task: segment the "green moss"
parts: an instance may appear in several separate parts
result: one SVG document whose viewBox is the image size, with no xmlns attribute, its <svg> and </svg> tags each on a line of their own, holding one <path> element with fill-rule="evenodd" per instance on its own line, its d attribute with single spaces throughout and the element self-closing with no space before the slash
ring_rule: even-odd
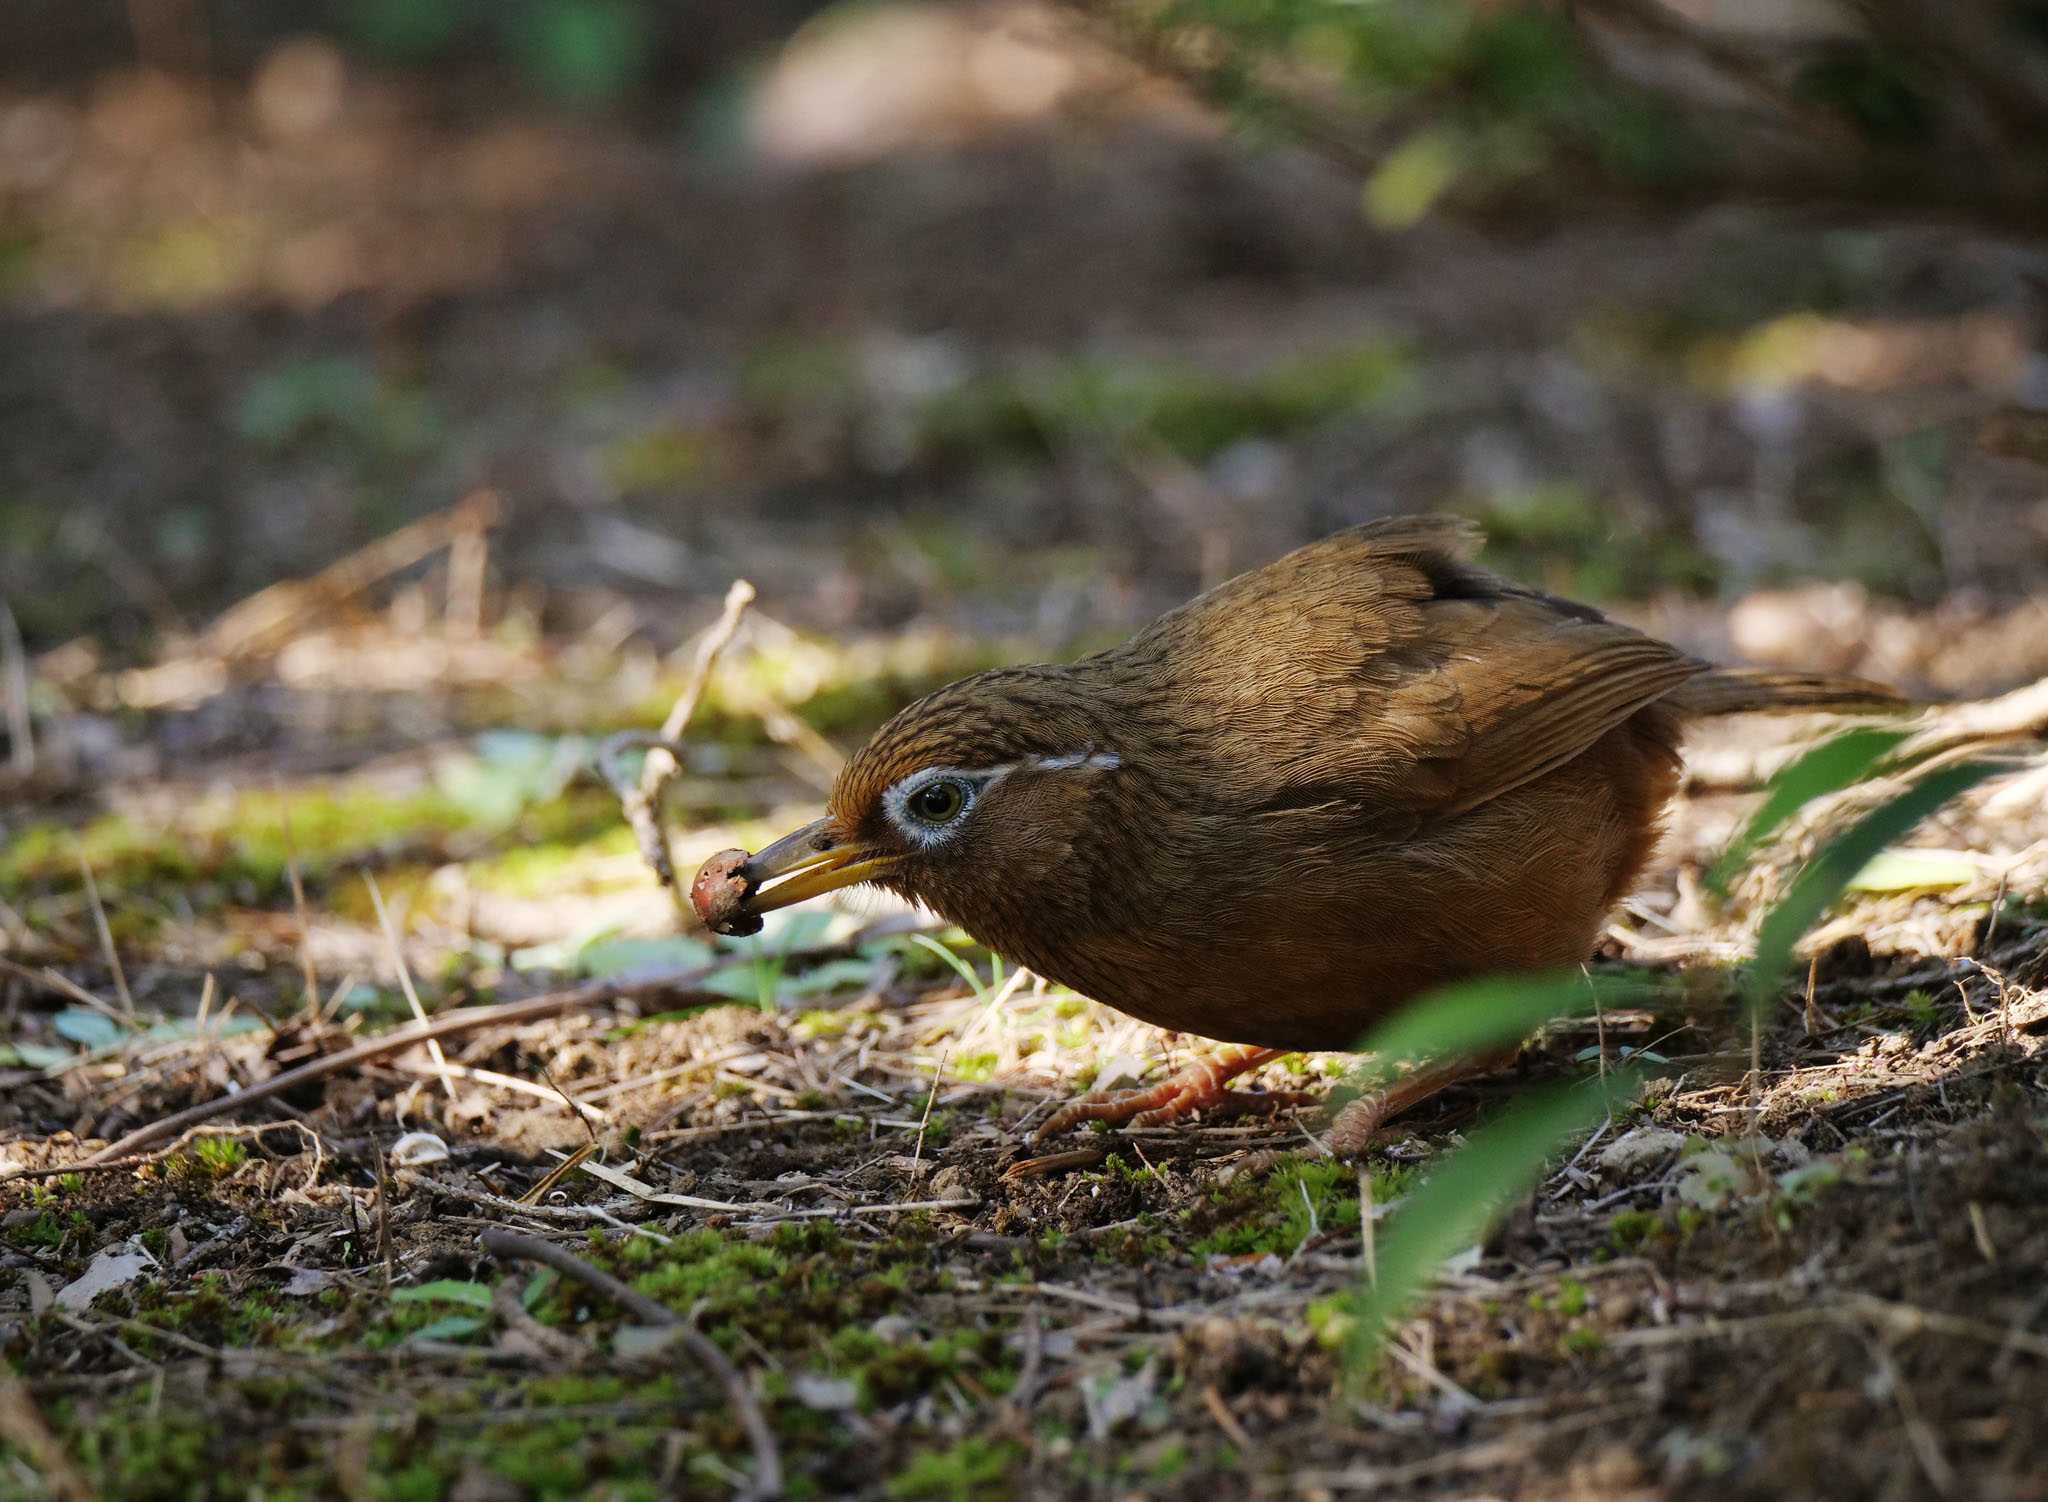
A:
<svg viewBox="0 0 2048 1502">
<path fill-rule="evenodd" d="M 219 1137 L 199 1138 L 192 1146 L 192 1157 L 208 1177 L 215 1179 L 227 1178 L 249 1161 L 250 1153 L 247 1144 L 239 1138 Z"/>
<path fill-rule="evenodd" d="M 1011 1470 L 1021 1462 L 1023 1452 L 1015 1445 L 972 1436 L 943 1449 L 920 1454 L 885 1484 L 886 1495 L 906 1502 L 976 1502 L 1010 1495 L 1005 1484 Z"/>
<path fill-rule="evenodd" d="M 1613 500 L 1563 483 L 1485 497 L 1471 508 L 1486 528 L 1485 561 L 1519 578 L 1541 580 L 1546 586 L 1576 597 L 1599 600 L 1642 595 L 1660 587 L 1711 591 L 1719 581 L 1720 565 L 1682 533 L 1653 531 L 1617 523 Z"/>
<path fill-rule="evenodd" d="M 84 1472 L 94 1478 L 100 1495 L 144 1502 L 195 1502 L 214 1496 L 220 1470 L 211 1449 L 220 1432 L 201 1412 L 166 1405 L 159 1407 L 140 1401 L 128 1401 L 109 1408 L 103 1416 L 71 1437 L 76 1461 Z"/>
<path fill-rule="evenodd" d="M 588 891 L 636 885 L 645 879 L 637 869 L 620 875 L 617 858 L 633 854 L 637 849 L 632 831 L 621 822 L 612 828 L 597 830 L 587 838 L 515 845 L 489 857 L 466 862 L 463 870 L 464 882 L 474 890 L 524 897 L 556 896 L 569 886 Z"/>
<path fill-rule="evenodd" d="M 1286 363 L 1247 377 L 1156 365 L 1075 361 L 1017 375 L 1003 375 L 964 384 L 930 402 L 921 417 L 920 446 L 933 456 L 983 459 L 998 453 L 1053 454 L 1078 441 L 1139 437 L 1162 444 L 1187 458 L 1201 460 L 1242 439 L 1295 432 L 1324 420 L 1385 403 L 1405 388 L 1413 367 L 1409 353 L 1397 343 L 1373 339 L 1349 349 Z"/>
<path fill-rule="evenodd" d="M 603 790 L 583 789 L 513 811 L 515 822 L 494 828 L 476 798 L 433 786 L 394 793 L 361 783 L 344 782 L 278 792 L 254 791 L 202 800 L 182 810 L 171 824 L 151 825 L 122 814 L 105 815 L 76 830 L 54 823 L 31 824 L 0 852 L 0 894 L 12 897 L 32 888 L 79 891 L 81 853 L 104 890 L 143 891 L 177 885 L 199 906 L 208 900 L 194 885 L 207 882 L 238 901 L 276 901 L 286 895 L 288 862 L 294 852 L 304 878 L 315 883 L 342 864 L 405 847 L 422 847 L 437 859 L 448 838 L 481 830 L 526 842 L 554 842 L 601 833 L 617 838 L 617 803 Z M 385 881 L 387 897 L 404 888 L 404 881 Z M 353 894 L 336 893 L 336 903 L 344 906 Z"/>
<path fill-rule="evenodd" d="M 1655 1212 L 1643 1210 L 1623 1210 L 1613 1215 L 1608 1224 L 1608 1238 L 1613 1247 L 1624 1252 L 1635 1250 L 1655 1235 L 1662 1224 L 1662 1218 Z"/>
<path fill-rule="evenodd" d="M 1605 1335 L 1596 1328 L 1582 1326 L 1567 1331 L 1561 1340 L 1561 1348 L 1568 1354 L 1576 1356 L 1589 1356 L 1602 1350 L 1606 1343 Z"/>
<path fill-rule="evenodd" d="M 722 455 L 715 432 L 671 424 L 626 437 L 609 445 L 600 456 L 600 466 L 612 489 L 622 492 L 674 490 L 705 480 L 716 472 Z"/>
<path fill-rule="evenodd" d="M 1248 1192 L 1234 1184 L 1221 1192 L 1217 1203 L 1226 1223 L 1195 1241 L 1190 1249 L 1198 1255 L 1242 1255 L 1269 1252 L 1291 1256 L 1314 1231 L 1356 1230 L 1360 1222 L 1355 1173 L 1349 1166 L 1328 1158 L 1283 1165 Z M 1375 1202 L 1399 1196 L 1412 1170 L 1397 1169 L 1374 1175 Z"/>
</svg>

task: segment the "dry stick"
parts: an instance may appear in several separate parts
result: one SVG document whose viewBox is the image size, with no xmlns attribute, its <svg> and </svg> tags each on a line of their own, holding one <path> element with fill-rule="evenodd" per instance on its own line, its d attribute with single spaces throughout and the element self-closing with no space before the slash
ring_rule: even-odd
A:
<svg viewBox="0 0 2048 1502">
<path fill-rule="evenodd" d="M 783 1490 L 782 1467 L 776 1440 L 743 1374 L 716 1344 L 667 1307 L 642 1294 L 588 1262 L 549 1242 L 492 1227 L 480 1234 L 484 1249 L 503 1259 L 540 1263 L 608 1298 L 645 1324 L 677 1329 L 679 1342 L 724 1388 L 735 1413 L 747 1433 L 755 1458 L 755 1474 L 746 1495 L 757 1500 L 779 1497 Z"/>
<path fill-rule="evenodd" d="M 81 846 L 78 850 L 79 864 L 102 950 L 111 971 L 125 1016 L 132 1023 L 135 1018 L 134 1001 L 112 936 L 109 922 L 89 863 Z"/>
<path fill-rule="evenodd" d="M 446 630 L 451 637 L 475 641 L 482 633 L 489 554 L 488 526 L 500 503 L 494 492 L 480 491 L 471 500 L 486 499 L 484 508 L 458 512 L 458 529 L 450 543 L 445 608 Z"/>
<path fill-rule="evenodd" d="M 16 777 L 27 778 L 34 774 L 36 765 L 30 697 L 30 678 L 26 654 L 17 621 L 5 599 L 0 597 L 0 672 L 4 672 L 6 717 L 10 741 L 10 763 Z"/>
<path fill-rule="evenodd" d="M 677 880 L 665 830 L 661 827 L 659 809 L 662 793 L 682 769 L 676 748 L 695 713 L 720 654 L 729 645 L 755 592 L 750 582 L 739 578 L 729 587 L 720 617 L 701 639 L 688 678 L 658 732 L 651 736 L 632 732 L 610 738 L 597 750 L 598 767 L 619 797 L 623 811 L 636 836 L 643 857 L 682 912 L 688 904 Z M 618 773 L 615 763 L 619 752 L 636 747 L 647 748 L 638 783 L 629 783 Z"/>
<path fill-rule="evenodd" d="M 930 1091 L 919 1123 L 913 1158 L 913 1174 L 917 1171 L 917 1165 L 921 1164 L 922 1152 L 926 1131 L 950 1052 L 950 1047 L 943 1052 L 935 1067 Z"/>
<path fill-rule="evenodd" d="M 1369 1166 L 1361 1164 L 1358 1169 L 1358 1186 L 1360 1198 L 1361 1257 L 1365 1282 L 1369 1289 L 1377 1286 L 1376 1223 L 1374 1197 Z"/>
<path fill-rule="evenodd" d="M 421 520 L 389 534 L 308 579 L 287 581 L 269 587 L 231 607 L 208 627 L 201 640 L 206 651 L 230 660 L 260 654 L 304 621 L 321 614 L 389 576 L 414 564 L 469 532 L 494 525 L 499 516 L 499 498 L 491 491 L 478 491 L 451 509 Z"/>
<path fill-rule="evenodd" d="M 95 1493 L 74 1466 L 60 1441 L 52 1433 L 34 1402 L 26 1383 L 0 1368 L 0 1435 L 40 1472 L 46 1490 L 60 1502 L 90 1502 Z"/>
<path fill-rule="evenodd" d="M 373 874 L 365 872 L 364 879 L 385 938 L 389 947 L 403 993 L 417 1022 L 424 1023 L 428 1019 L 414 985 L 395 929 Z M 452 1103 L 456 1098 L 446 1057 L 438 1041 L 429 1040 L 428 1049 L 446 1098 Z"/>
<path fill-rule="evenodd" d="M 321 1010 L 317 975 L 311 955 L 310 919 L 291 825 L 288 800 L 280 781 L 276 788 L 279 799 L 280 821 L 289 880 L 299 932 L 298 952 L 303 979 L 305 1017 L 309 1024 L 317 1022 Z"/>
<path fill-rule="evenodd" d="M 378 1254 L 382 1272 L 382 1288 L 388 1302 L 393 1282 L 393 1255 L 389 1216 L 391 1197 L 386 1151 L 377 1133 L 373 1129 L 371 1139 L 377 1196 L 377 1220 L 376 1225 Z"/>
<path fill-rule="evenodd" d="M 515 1002 L 462 1009 L 373 1038 L 341 1052 L 312 1061 L 236 1093 L 202 1103 L 135 1130 L 73 1167 L 99 1166 L 133 1154 L 201 1122 L 296 1089 L 302 1085 L 399 1052 L 416 1045 L 495 1026 L 521 1024 L 618 1001 L 642 999 L 689 988 L 732 963 L 726 960 L 663 976 L 630 982 L 600 981 Z"/>
<path fill-rule="evenodd" d="M 46 966 L 38 971 L 0 954 L 0 969 L 68 998 L 116 1021 L 121 1020 L 119 1014 L 113 1007 L 51 967 Z"/>
<path fill-rule="evenodd" d="M 2018 741 L 2048 735 L 2048 677 L 1999 696 L 1938 707 L 1922 714 L 1918 729 L 1887 758 L 1887 767 L 1917 766 L 1933 756 L 1960 748 L 2004 741 Z M 1756 750 L 1708 752 L 1688 756 L 1682 784 L 1688 793 L 1749 790 L 1763 785 L 1813 744 L 1809 738 Z"/>
</svg>

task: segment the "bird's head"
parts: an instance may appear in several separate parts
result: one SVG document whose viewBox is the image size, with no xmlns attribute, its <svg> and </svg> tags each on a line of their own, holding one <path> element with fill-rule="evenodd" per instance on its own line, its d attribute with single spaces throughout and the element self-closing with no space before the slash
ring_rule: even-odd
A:
<svg viewBox="0 0 2048 1502">
<path fill-rule="evenodd" d="M 1123 768 L 1104 717 L 1063 668 L 1002 669 L 958 681 L 901 711 L 850 759 L 834 784 L 826 816 L 765 846 L 738 868 L 746 896 L 714 925 L 726 932 L 752 931 L 760 914 L 859 883 L 874 882 L 928 907 L 998 946 L 1018 922 L 1043 921 L 1073 904 L 1078 846 L 1084 843 L 1099 796 Z"/>
</svg>

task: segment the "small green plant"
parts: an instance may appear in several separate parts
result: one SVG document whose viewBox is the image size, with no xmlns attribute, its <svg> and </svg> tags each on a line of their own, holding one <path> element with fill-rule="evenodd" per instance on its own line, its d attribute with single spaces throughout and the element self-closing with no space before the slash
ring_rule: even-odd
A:
<svg viewBox="0 0 2048 1502">
<path fill-rule="evenodd" d="M 886 1483 L 886 1495 L 909 1502 L 973 1502 L 1008 1495 L 1004 1483 L 1009 1470 L 1019 1460 L 1019 1451 L 1012 1445 L 970 1436 L 945 1449 L 923 1453 Z"/>
<path fill-rule="evenodd" d="M 1529 1188 L 1558 1147 L 1634 1098 L 1646 1080 L 1639 1063 L 1592 1081 L 1573 1081 L 1529 1092 L 1450 1155 L 1408 1199 L 1377 1248 L 1377 1278 L 1359 1296 L 1344 1329 L 1352 1373 L 1361 1376 L 1375 1368 L 1388 1329 L 1417 1303 L 1445 1259 L 1481 1236 L 1501 1205 Z M 1738 993 L 1754 1018 L 1778 996 L 1799 939 L 1875 856 L 1926 816 L 1995 770 L 1987 764 L 1966 763 L 1928 771 L 1832 839 L 1801 871 L 1761 924 L 1755 956 L 1743 972 Z M 1470 1056 L 1522 1036 L 1549 1018 L 1589 1009 L 1592 988 L 1582 975 L 1484 980 L 1441 990 L 1403 1013 L 1360 1045 L 1375 1056 L 1363 1077 L 1368 1090 L 1392 1080 L 1406 1063 Z M 1749 852 L 1805 803 L 1863 778 L 1900 744 L 1895 732 L 1876 731 L 1835 738 L 1805 755 L 1782 772 L 1736 848 Z M 1655 1219 L 1616 1218 L 1609 1230 L 1616 1247 L 1631 1248 L 1655 1233 Z M 1683 1206 L 1677 1226 L 1683 1236 L 1703 1222 L 1699 1209 Z M 1653 993 L 1656 983 L 1631 977 L 1619 989 L 1637 998 Z"/>
<path fill-rule="evenodd" d="M 194 1159 L 209 1176 L 218 1179 L 229 1177 L 248 1162 L 250 1156 L 247 1144 L 239 1138 L 225 1137 L 206 1137 L 195 1141 L 192 1150 Z"/>
</svg>

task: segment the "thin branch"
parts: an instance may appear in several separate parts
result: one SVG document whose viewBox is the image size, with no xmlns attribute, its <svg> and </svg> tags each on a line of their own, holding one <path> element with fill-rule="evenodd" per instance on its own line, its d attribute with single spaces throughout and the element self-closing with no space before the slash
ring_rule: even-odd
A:
<svg viewBox="0 0 2048 1502">
<path fill-rule="evenodd" d="M 30 697 L 31 681 L 26 653 L 16 618 L 4 598 L 0 598 L 0 675 L 4 675 L 6 722 L 9 735 L 11 771 L 19 778 L 31 778 L 37 768 Z"/>
<path fill-rule="evenodd" d="M 662 794 L 681 770 L 680 740 L 694 716 L 718 659 L 731 641 L 756 593 L 750 582 L 740 578 L 730 585 L 720 617 L 700 640 L 688 678 L 657 733 L 628 732 L 608 738 L 595 753 L 597 766 L 620 800 L 623 812 L 634 832 L 643 857 L 687 921 L 691 918 L 687 898 L 677 879 L 672 856 L 659 814 Z M 644 749 L 646 753 L 637 783 L 627 780 L 618 764 L 619 756 L 630 749 Z"/>
<path fill-rule="evenodd" d="M 89 861 L 81 845 L 77 853 L 86 893 L 105 960 L 109 966 L 126 1019 L 132 1023 L 136 1016 L 133 998 L 111 931 L 111 927 Z"/>
<path fill-rule="evenodd" d="M 341 1052 L 311 1061 L 253 1086 L 180 1111 L 133 1131 L 73 1166 L 98 1166 L 126 1157 L 200 1123 L 293 1090 L 302 1085 L 389 1056 L 416 1045 L 495 1026 L 522 1024 L 619 1001 L 655 997 L 691 988 L 734 961 L 724 960 L 686 971 L 630 982 L 600 981 L 515 1002 L 462 1009 L 373 1038 Z M 0 1176 L 0 1184 L 22 1175 Z"/>
<path fill-rule="evenodd" d="M 364 879 L 391 955 L 403 993 L 417 1022 L 424 1025 L 428 1019 L 415 987 L 394 926 L 373 873 L 365 872 Z M 451 1103 L 456 1099 L 446 1057 L 438 1041 L 429 1039 L 428 1050 L 446 1097 Z"/>
<path fill-rule="evenodd" d="M 720 1382 L 748 1438 L 755 1457 L 754 1477 L 745 1495 L 760 1502 L 781 1496 L 784 1484 L 781 1460 L 775 1437 L 745 1377 L 716 1343 L 704 1336 L 673 1311 L 562 1248 L 543 1240 L 492 1227 L 481 1234 L 483 1248 L 499 1258 L 544 1264 L 612 1301 L 643 1323 L 677 1330 L 677 1338 L 691 1356 Z"/>
</svg>

